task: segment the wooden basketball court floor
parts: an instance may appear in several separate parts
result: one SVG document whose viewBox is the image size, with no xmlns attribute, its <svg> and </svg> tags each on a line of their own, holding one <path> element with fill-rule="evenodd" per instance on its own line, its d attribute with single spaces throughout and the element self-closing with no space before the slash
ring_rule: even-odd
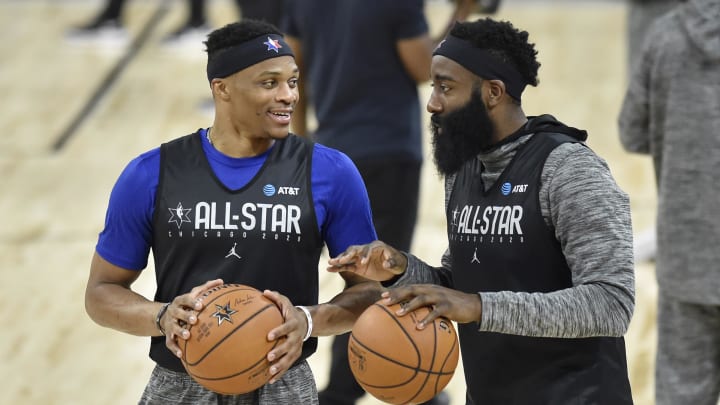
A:
<svg viewBox="0 0 720 405">
<path fill-rule="evenodd" d="M 147 340 L 98 327 L 84 314 L 83 295 L 89 264 L 112 185 L 125 164 L 136 155 L 170 139 L 211 124 L 212 117 L 198 107 L 210 97 L 204 75 L 204 54 L 200 47 L 191 51 L 167 50 L 160 45 L 161 37 L 179 24 L 185 12 L 184 1 L 171 2 L 165 9 L 160 1 L 129 1 L 126 22 L 138 46 L 121 49 L 69 46 L 62 37 L 67 27 L 87 20 L 100 6 L 100 0 L 0 0 L 0 179 L 0 210 L 3 214 L 0 227 L 0 313 L 4 322 L 0 336 L 0 402 L 10 404 L 136 404 L 152 366 L 147 356 Z M 551 113 L 568 124 L 589 130 L 589 145 L 608 162 L 620 186 L 630 194 L 636 235 L 652 226 L 656 201 L 650 159 L 625 153 L 619 144 L 616 122 L 626 83 L 625 4 L 619 1 L 506 0 L 497 16 L 529 31 L 539 50 L 541 87 L 528 89 L 523 101 L 527 115 Z M 656 288 L 652 264 L 637 266 L 637 307 L 626 341 L 636 404 L 652 404 L 655 300 Z M 421 209 L 413 250 L 430 263 L 437 264 L 445 245 L 441 182 L 434 172 L 426 143 L 427 162 L 423 171 Z M 215 0 L 207 5 L 211 21 L 216 27 L 238 17 L 230 0 Z M 326 383 L 330 338 L 322 338 L 318 353 L 310 359 L 320 388 Z M 433 30 L 437 30 L 450 8 L 439 0 L 428 2 L 427 11 Z M 321 299 L 330 298 L 340 287 L 338 277 L 321 272 Z M 448 388 L 454 405 L 464 404 L 461 366 Z M 136 282 L 138 290 L 150 298 L 154 294 L 152 266 Z M 430 86 L 422 85 L 419 90 L 426 101 Z M 368 396 L 361 404 L 378 403 Z"/>
</svg>

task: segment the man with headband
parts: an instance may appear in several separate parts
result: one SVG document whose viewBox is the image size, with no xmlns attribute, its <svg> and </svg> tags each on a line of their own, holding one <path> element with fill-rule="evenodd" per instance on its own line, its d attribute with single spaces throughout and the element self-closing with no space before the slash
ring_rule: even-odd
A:
<svg viewBox="0 0 720 405">
<path fill-rule="evenodd" d="M 446 181 L 446 212 L 449 247 L 437 269 L 380 241 L 353 247 L 329 261 L 331 271 L 354 272 L 393 287 L 383 295 L 388 303 L 407 301 L 401 315 L 425 304 L 434 307 L 423 323 L 442 315 L 457 322 L 467 389 L 467 404 L 615 404 L 632 404 L 623 338 L 634 310 L 634 282 L 629 197 L 617 186 L 605 162 L 584 144 L 586 132 L 565 125 L 549 115 L 527 117 L 522 109 L 522 92 L 527 85 L 537 86 L 538 64 L 534 45 L 528 42 L 528 34 L 505 22 L 484 19 L 455 25 L 446 40 L 435 50 L 431 67 L 432 93 L 426 107 L 432 115 L 434 162 Z"/>
<path fill-rule="evenodd" d="M 324 245 L 335 256 L 353 244 L 367 243 L 376 239 L 367 195 L 359 173 L 348 157 L 337 151 L 289 134 L 290 119 L 298 99 L 298 70 L 291 49 L 274 26 L 254 20 L 244 20 L 211 32 L 206 42 L 208 56 L 207 75 L 216 111 L 213 125 L 164 144 L 137 157 L 126 167 L 113 188 L 102 233 L 99 237 L 86 290 L 86 309 L 91 318 L 100 325 L 139 336 L 152 336 L 149 355 L 156 364 L 139 404 L 318 404 L 317 389 L 307 359 L 317 348 L 317 336 L 347 332 L 363 309 L 379 298 L 381 284 L 350 274 L 343 276 L 348 286 L 328 303 L 318 304 L 318 261 Z M 268 354 L 271 378 L 268 384 L 246 395 L 227 396 L 209 391 L 198 384 L 183 370 L 179 340 L 189 340 L 202 305 L 197 298 L 206 290 L 224 283 L 248 284 L 260 290 L 278 305 L 286 321 L 269 333 L 268 339 L 279 342 Z M 145 267 L 152 248 L 157 288 L 152 302 L 130 288 Z"/>
</svg>

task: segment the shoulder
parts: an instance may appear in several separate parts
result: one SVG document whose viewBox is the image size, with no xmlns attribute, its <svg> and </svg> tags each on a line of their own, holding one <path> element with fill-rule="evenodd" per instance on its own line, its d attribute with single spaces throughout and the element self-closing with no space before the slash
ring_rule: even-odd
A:
<svg viewBox="0 0 720 405">
<path fill-rule="evenodd" d="M 566 142 L 559 145 L 554 149 L 549 154 L 545 164 L 545 168 L 552 167 L 571 166 L 574 168 L 587 165 L 591 167 L 600 166 L 607 168 L 607 163 L 588 146 L 584 143 L 580 142 Z"/>
<path fill-rule="evenodd" d="M 325 170 L 337 170 L 341 171 L 352 170 L 356 170 L 355 166 L 351 159 L 344 153 L 339 150 L 328 147 L 321 144 L 315 143 L 313 150 L 313 167 Z"/>
<path fill-rule="evenodd" d="M 543 171 L 545 176 L 553 178 L 559 175 L 564 175 L 581 179 L 591 176 L 599 171 L 609 171 L 606 161 L 599 156 L 591 149 L 586 144 L 578 142 L 567 142 L 561 144 L 551 151 L 546 160 Z"/>
<path fill-rule="evenodd" d="M 141 154 L 136 157 L 128 163 L 127 168 L 138 171 L 149 172 L 158 172 L 160 165 L 160 158 L 161 156 L 160 147 L 158 147 Z"/>
<path fill-rule="evenodd" d="M 680 7 L 658 17 L 648 28 L 645 37 L 642 52 L 647 55 L 665 54 L 668 53 L 673 54 L 681 51 L 685 48 L 680 45 L 686 42 L 686 38 L 680 16 Z"/>
<path fill-rule="evenodd" d="M 331 191 L 336 199 L 341 195 L 356 196 L 360 193 L 364 193 L 364 183 L 358 169 L 350 158 L 340 151 L 315 143 L 312 161 L 312 181 L 315 187 L 326 188 Z"/>
<path fill-rule="evenodd" d="M 613 191 L 621 195 L 625 194 L 617 184 L 606 161 L 583 143 L 563 143 L 553 150 L 548 156 L 543 168 L 542 179 L 543 184 L 549 185 L 548 190 L 552 193 L 561 193 L 570 196 L 585 192 L 595 193 L 602 189 L 602 194 Z"/>
<path fill-rule="evenodd" d="M 129 192 L 135 192 L 148 187 L 153 187 L 157 185 L 160 169 L 160 148 L 158 147 L 142 154 L 136 157 L 129 162 L 119 177 L 115 187 L 116 189 L 123 189 Z"/>
</svg>

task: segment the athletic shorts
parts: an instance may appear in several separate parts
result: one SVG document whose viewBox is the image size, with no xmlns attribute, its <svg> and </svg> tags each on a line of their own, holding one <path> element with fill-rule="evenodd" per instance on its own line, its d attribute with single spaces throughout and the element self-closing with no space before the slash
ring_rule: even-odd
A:
<svg viewBox="0 0 720 405">
<path fill-rule="evenodd" d="M 198 405 L 220 404 L 235 405 L 263 405 L 304 404 L 318 405 L 318 393 L 312 371 L 307 361 L 302 361 L 286 372 L 281 379 L 273 384 L 267 384 L 250 393 L 239 395 L 224 395 L 213 392 L 203 387 L 185 373 L 172 371 L 156 365 L 138 405 L 160 405 L 175 404 Z"/>
</svg>

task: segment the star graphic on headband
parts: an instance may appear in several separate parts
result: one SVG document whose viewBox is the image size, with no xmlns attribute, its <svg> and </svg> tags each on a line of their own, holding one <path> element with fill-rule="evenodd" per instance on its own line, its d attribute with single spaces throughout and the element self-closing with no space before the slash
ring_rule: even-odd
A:
<svg viewBox="0 0 720 405">
<path fill-rule="evenodd" d="M 231 316 L 237 312 L 230 307 L 229 301 L 225 306 L 215 304 L 216 312 L 211 315 L 218 319 L 218 326 L 222 324 L 225 319 L 230 323 L 233 323 Z"/>
<path fill-rule="evenodd" d="M 265 50 L 272 50 L 276 52 L 276 53 L 280 52 L 277 50 L 282 47 L 279 41 L 273 39 L 269 37 L 267 37 L 267 41 L 262 43 L 268 46 L 269 47 Z"/>
</svg>

